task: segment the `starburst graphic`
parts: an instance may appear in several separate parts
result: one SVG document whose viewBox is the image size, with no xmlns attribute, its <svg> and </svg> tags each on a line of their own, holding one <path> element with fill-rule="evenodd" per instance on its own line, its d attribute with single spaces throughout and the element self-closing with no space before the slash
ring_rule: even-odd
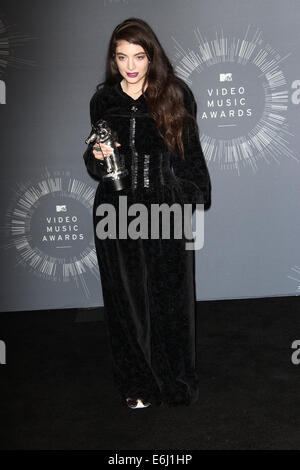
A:
<svg viewBox="0 0 300 470">
<path fill-rule="evenodd" d="M 222 169 L 236 170 L 239 175 L 241 168 L 250 167 L 255 174 L 259 161 L 263 160 L 268 164 L 273 161 L 278 163 L 285 158 L 291 158 L 300 163 L 289 148 L 288 140 L 292 135 L 289 131 L 287 119 L 289 96 L 286 79 L 281 64 L 290 56 L 290 52 L 283 57 L 270 44 L 264 43 L 261 32 L 256 28 L 251 38 L 249 25 L 243 39 L 226 37 L 223 31 L 212 40 L 207 39 L 197 28 L 194 32 L 197 43 L 197 50 L 186 49 L 172 36 L 176 48 L 174 66 L 177 75 L 192 86 L 197 97 L 199 126 L 201 143 L 208 163 L 214 162 Z"/>
<path fill-rule="evenodd" d="M 93 237 L 91 239 L 89 227 L 92 223 L 92 210 L 95 193 L 95 189 L 73 177 L 68 171 L 57 171 L 52 174 L 46 169 L 44 174 L 37 181 L 18 184 L 6 214 L 4 232 L 11 241 L 2 248 L 16 250 L 17 258 L 17 265 L 21 265 L 39 277 L 59 282 L 75 281 L 77 288 L 80 284 L 86 296 L 91 296 L 84 276 L 91 272 L 99 281 L 99 271 Z"/>
<path fill-rule="evenodd" d="M 6 24 L 4 20 L 0 18 L 0 77 L 3 77 L 8 67 L 21 68 L 27 66 L 31 67 L 36 65 L 34 61 L 27 59 L 21 58 L 16 56 L 15 53 L 16 48 L 23 45 L 28 41 L 30 41 L 35 38 L 23 34 L 15 30 L 15 25 L 10 25 Z"/>
<path fill-rule="evenodd" d="M 296 274 L 292 275 L 288 275 L 287 277 L 292 280 L 295 281 L 296 281 L 297 285 L 296 290 L 299 294 L 300 292 L 300 266 L 297 265 L 293 267 L 292 266 L 291 271 L 292 271 Z"/>
</svg>

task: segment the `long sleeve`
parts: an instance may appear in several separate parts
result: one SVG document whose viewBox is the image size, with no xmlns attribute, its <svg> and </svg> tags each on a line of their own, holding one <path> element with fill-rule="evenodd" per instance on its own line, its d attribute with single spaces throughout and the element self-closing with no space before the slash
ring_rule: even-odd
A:
<svg viewBox="0 0 300 470">
<path fill-rule="evenodd" d="M 83 158 L 88 171 L 90 175 L 100 181 L 103 174 L 105 173 L 101 166 L 100 160 L 96 159 L 93 153 L 92 146 L 93 148 L 93 143 L 89 143 L 87 148 L 83 155 Z M 99 113 L 99 100 L 97 100 L 97 91 L 92 97 L 90 101 L 90 117 L 91 125 L 95 124 L 100 118 Z"/>
<path fill-rule="evenodd" d="M 211 203 L 211 182 L 204 155 L 202 149 L 200 141 L 198 129 L 197 130 L 194 125 L 189 128 L 189 139 L 185 138 L 184 139 L 185 160 L 182 159 L 180 155 L 173 155 L 172 162 L 173 172 L 179 185 L 180 191 L 184 202 L 193 204 L 193 205 L 203 203 L 205 209 L 209 207 Z M 184 88 L 184 101 L 186 109 L 196 118 L 197 116 L 197 104 L 191 91 L 186 84 Z"/>
</svg>

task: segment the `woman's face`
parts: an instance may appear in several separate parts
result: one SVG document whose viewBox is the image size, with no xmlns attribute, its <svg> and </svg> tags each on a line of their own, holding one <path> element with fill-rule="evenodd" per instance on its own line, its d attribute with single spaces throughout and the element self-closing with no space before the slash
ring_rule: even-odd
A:
<svg viewBox="0 0 300 470">
<path fill-rule="evenodd" d="M 117 42 L 116 53 L 116 63 L 118 67 L 120 73 L 128 83 L 128 85 L 136 85 L 137 87 L 142 86 L 144 80 L 147 72 L 148 68 L 149 61 L 145 52 L 142 46 L 135 44 L 130 43 L 125 40 L 121 40 Z"/>
</svg>

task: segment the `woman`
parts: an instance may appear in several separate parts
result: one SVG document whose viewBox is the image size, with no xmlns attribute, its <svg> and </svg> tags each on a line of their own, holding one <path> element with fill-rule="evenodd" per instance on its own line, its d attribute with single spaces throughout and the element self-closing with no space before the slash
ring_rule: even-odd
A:
<svg viewBox="0 0 300 470">
<path fill-rule="evenodd" d="M 188 405 L 196 402 L 198 397 L 198 378 L 195 366 L 195 295 L 194 251 L 185 249 L 186 237 L 176 238 L 172 236 L 175 222 L 171 219 L 170 238 L 120 238 L 117 226 L 116 237 L 101 239 L 97 236 L 96 227 L 102 219 L 96 212 L 99 205 L 106 203 L 112 204 L 118 213 L 121 196 L 127 196 L 127 207 L 135 203 L 143 203 L 150 213 L 152 204 L 192 204 L 193 211 L 196 203 L 210 204 L 211 183 L 200 143 L 196 117 L 197 107 L 193 94 L 187 85 L 175 75 L 172 66 L 152 29 L 145 21 L 137 18 L 129 18 L 116 27 L 110 40 L 107 58 L 105 82 L 100 83 L 90 101 L 90 112 L 92 125 L 101 119 L 105 119 L 118 137 L 117 145 L 130 175 L 130 187 L 113 193 L 106 190 L 100 179 L 104 173 L 103 159 L 111 154 L 112 149 L 103 143 L 89 145 L 83 157 L 89 173 L 99 181 L 95 197 L 93 216 L 95 244 L 101 278 L 106 320 L 109 333 L 115 385 L 129 408 L 143 408 L 151 404 Z M 132 219 L 128 216 L 128 224 Z"/>
</svg>

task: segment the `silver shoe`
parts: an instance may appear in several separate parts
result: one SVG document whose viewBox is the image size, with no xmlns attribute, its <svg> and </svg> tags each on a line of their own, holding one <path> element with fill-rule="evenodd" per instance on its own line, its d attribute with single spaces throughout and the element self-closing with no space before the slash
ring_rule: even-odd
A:
<svg viewBox="0 0 300 470">
<path fill-rule="evenodd" d="M 145 408 L 151 405 L 151 402 L 148 401 L 142 398 L 140 398 L 134 399 L 129 397 L 125 399 L 128 407 L 133 409 L 138 408 Z"/>
</svg>

